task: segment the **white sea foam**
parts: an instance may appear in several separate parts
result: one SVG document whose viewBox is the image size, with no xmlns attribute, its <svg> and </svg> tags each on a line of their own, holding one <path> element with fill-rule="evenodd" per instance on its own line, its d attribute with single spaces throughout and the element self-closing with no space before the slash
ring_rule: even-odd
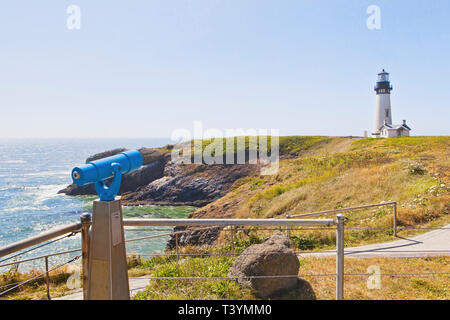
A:
<svg viewBox="0 0 450 320">
<path fill-rule="evenodd" d="M 58 185 L 54 184 L 56 185 L 47 185 L 41 186 L 35 189 L 36 196 L 36 200 L 33 203 L 38 204 L 42 203 L 47 200 L 58 197 L 63 197 L 63 195 L 56 193 L 60 190 L 66 187 L 66 185 Z"/>
<path fill-rule="evenodd" d="M 0 188 L 0 192 L 5 191 L 17 189 L 21 189 L 25 187 L 23 187 L 15 185 L 7 185 L 9 186 L 1 187 Z"/>
<path fill-rule="evenodd" d="M 23 211 L 38 211 L 47 210 L 51 209 L 47 206 L 42 206 L 42 205 L 40 206 L 20 206 L 9 208 L 5 208 L 0 210 L 0 214 L 1 212 L 6 213 L 13 213 Z"/>
<path fill-rule="evenodd" d="M 12 213 L 24 211 L 41 211 L 50 210 L 51 208 L 44 203 L 48 200 L 59 197 L 63 197 L 63 195 L 56 193 L 67 185 L 52 184 L 54 185 L 32 186 L 28 187 L 13 185 L 0 189 L 0 191 L 18 189 L 24 190 L 18 192 L 24 192 L 25 198 L 20 196 L 20 200 L 16 201 L 11 208 L 0 208 L 0 213 Z"/>
<path fill-rule="evenodd" d="M 56 195 L 58 191 L 66 187 L 68 185 L 64 184 L 54 184 L 50 185 L 32 186 L 28 186 L 18 185 L 12 184 L 14 185 L 9 185 L 1 187 L 0 186 L 0 191 L 4 191 L 13 190 L 17 189 L 27 191 L 29 190 L 36 191 L 39 193 L 51 194 L 55 194 Z"/>
<path fill-rule="evenodd" d="M 66 176 L 70 177 L 71 172 L 66 170 L 58 170 L 56 171 L 43 171 L 31 173 L 27 173 L 23 174 L 23 176 L 32 177 L 38 177 L 57 176 Z"/>
<path fill-rule="evenodd" d="M 0 163 L 3 164 L 23 164 L 28 163 L 24 160 L 0 160 Z"/>
</svg>

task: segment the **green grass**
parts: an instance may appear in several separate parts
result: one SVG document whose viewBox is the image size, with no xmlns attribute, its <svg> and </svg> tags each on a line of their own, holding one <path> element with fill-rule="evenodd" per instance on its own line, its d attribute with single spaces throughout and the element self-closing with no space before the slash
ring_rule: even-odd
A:
<svg viewBox="0 0 450 320">
<path fill-rule="evenodd" d="M 204 279 L 203 277 L 226 277 L 236 257 L 217 257 L 205 256 L 181 259 L 178 263 L 174 258 L 156 258 L 151 262 L 145 261 L 130 271 L 135 273 L 137 269 L 144 270 L 149 277 L 202 277 L 201 279 L 152 279 L 147 287 L 133 298 L 138 300 L 183 299 L 195 300 L 202 299 L 258 299 L 253 291 L 239 285 L 234 280 L 216 279 Z M 381 290 L 374 290 L 368 289 L 366 283 L 369 276 L 346 276 L 344 286 L 344 298 L 349 299 L 440 299 L 444 300 L 450 298 L 450 276 L 438 275 L 431 277 L 415 275 L 401 277 L 389 276 L 381 276 Z M 336 266 L 335 258 L 307 258 L 301 257 L 299 275 L 306 274 L 329 274 L 330 276 L 307 277 L 301 278 L 301 289 L 293 290 L 275 298 L 299 300 L 310 299 L 335 299 L 335 279 L 334 275 Z M 349 258 L 345 260 L 346 273 L 366 273 L 369 266 L 377 265 L 383 273 L 393 273 L 450 272 L 450 257 L 433 257 L 431 258 L 377 258 L 359 259 Z"/>
<path fill-rule="evenodd" d="M 280 137 L 279 144 L 280 142 L 280 155 L 297 155 L 308 150 L 314 146 L 322 142 L 330 141 L 333 138 L 321 136 L 287 136 L 283 137 Z"/>
<path fill-rule="evenodd" d="M 166 218 L 185 218 L 197 208 L 188 206 L 127 206 L 123 208 L 123 213 L 125 218 L 138 217 Z"/>
<path fill-rule="evenodd" d="M 170 218 L 186 218 L 190 214 L 196 210 L 196 207 L 188 206 L 166 206 L 144 205 L 138 206 L 122 206 L 123 214 L 125 218 L 137 217 Z M 93 211 L 93 200 L 98 199 L 98 196 L 80 196 L 83 200 L 83 210 L 89 211 Z"/>
<path fill-rule="evenodd" d="M 258 152 L 266 152 L 270 154 L 271 150 L 272 140 L 272 136 L 259 136 L 255 137 L 244 136 L 223 138 L 223 140 L 217 139 L 212 139 L 194 140 L 190 141 L 192 158 L 195 155 L 204 154 L 206 148 L 211 148 L 211 155 L 214 156 L 220 152 L 225 156 L 231 151 L 234 155 L 240 152 L 244 152 L 248 155 L 251 143 L 255 143 L 255 147 Z M 286 156 L 290 157 L 297 156 L 302 153 L 323 142 L 331 140 L 333 138 L 318 136 L 283 136 L 279 138 L 279 152 L 280 156 Z"/>
<path fill-rule="evenodd" d="M 178 280 L 152 279 L 146 289 L 136 294 L 134 299 L 139 300 L 155 300 L 162 299 L 167 300 L 178 299 L 246 299 L 253 298 L 250 291 L 242 288 L 234 281 L 219 279 L 200 279 Z M 170 259 L 158 259 L 158 263 L 152 262 L 144 262 L 144 268 L 150 264 L 153 268 L 150 274 L 153 277 L 226 277 L 228 270 L 234 262 L 234 258 L 230 257 L 207 257 L 205 258 L 185 258 L 177 262 L 174 258 Z"/>
</svg>

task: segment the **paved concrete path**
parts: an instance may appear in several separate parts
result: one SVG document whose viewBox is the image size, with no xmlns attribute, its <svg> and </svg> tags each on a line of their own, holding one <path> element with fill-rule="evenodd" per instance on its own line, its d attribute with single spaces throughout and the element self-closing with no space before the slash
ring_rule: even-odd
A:
<svg viewBox="0 0 450 320">
<path fill-rule="evenodd" d="M 142 276 L 144 277 L 129 278 L 129 283 L 131 294 L 131 296 L 144 289 L 149 283 L 149 279 L 144 278 L 149 276 Z M 51 299 L 53 300 L 83 300 L 83 293 L 81 289 L 80 289 L 72 293 L 61 297 L 55 298 Z"/>
<path fill-rule="evenodd" d="M 362 258 L 379 257 L 403 258 L 410 257 L 424 257 L 450 255 L 450 225 L 446 225 L 443 229 L 438 229 L 416 236 L 409 238 L 400 238 L 396 241 L 362 246 L 345 248 L 345 256 L 348 257 Z M 336 254 L 334 250 L 321 253 L 313 253 L 301 254 L 298 256 L 309 257 L 322 257 L 335 256 Z"/>
</svg>

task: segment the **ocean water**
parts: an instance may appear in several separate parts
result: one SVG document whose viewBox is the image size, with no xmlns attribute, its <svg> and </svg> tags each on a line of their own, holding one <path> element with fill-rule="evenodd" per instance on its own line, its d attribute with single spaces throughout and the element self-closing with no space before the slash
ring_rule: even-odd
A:
<svg viewBox="0 0 450 320">
<path fill-rule="evenodd" d="M 93 196 L 70 197 L 57 192 L 71 183 L 70 173 L 73 167 L 84 163 L 86 158 L 93 154 L 114 148 L 123 147 L 131 149 L 143 147 L 158 147 L 170 143 L 169 139 L 52 139 L 29 140 L 13 139 L 0 140 L 0 247 L 38 234 L 55 227 L 79 221 L 80 214 L 92 210 L 92 201 L 97 198 Z M 185 217 L 193 211 L 193 207 L 174 207 L 143 206 L 139 207 L 124 207 L 124 217 L 163 217 L 167 218 L 180 217 Z M 43 247 L 18 257 L 16 260 L 20 260 L 45 254 L 80 248 L 80 234 Z M 167 237 L 148 240 L 127 243 L 127 251 L 142 254 L 158 252 L 164 249 Z M 134 227 L 126 229 L 126 239 L 132 239 L 169 231 L 172 228 L 138 228 Z M 50 258 L 51 265 L 67 261 L 76 254 L 68 254 Z M 41 268 L 43 264 L 42 259 L 29 263 L 21 264 L 19 269 Z M 1 264 L 15 260 L 0 262 Z M 159 231 L 163 229 L 168 231 Z"/>
</svg>

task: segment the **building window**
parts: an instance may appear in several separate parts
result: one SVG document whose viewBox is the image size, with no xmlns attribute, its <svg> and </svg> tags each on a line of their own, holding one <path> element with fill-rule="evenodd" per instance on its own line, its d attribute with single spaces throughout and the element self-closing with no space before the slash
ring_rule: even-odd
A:
<svg viewBox="0 0 450 320">
<path fill-rule="evenodd" d="M 386 117 L 389 117 L 389 110 L 386 109 L 385 111 L 386 115 Z"/>
</svg>

